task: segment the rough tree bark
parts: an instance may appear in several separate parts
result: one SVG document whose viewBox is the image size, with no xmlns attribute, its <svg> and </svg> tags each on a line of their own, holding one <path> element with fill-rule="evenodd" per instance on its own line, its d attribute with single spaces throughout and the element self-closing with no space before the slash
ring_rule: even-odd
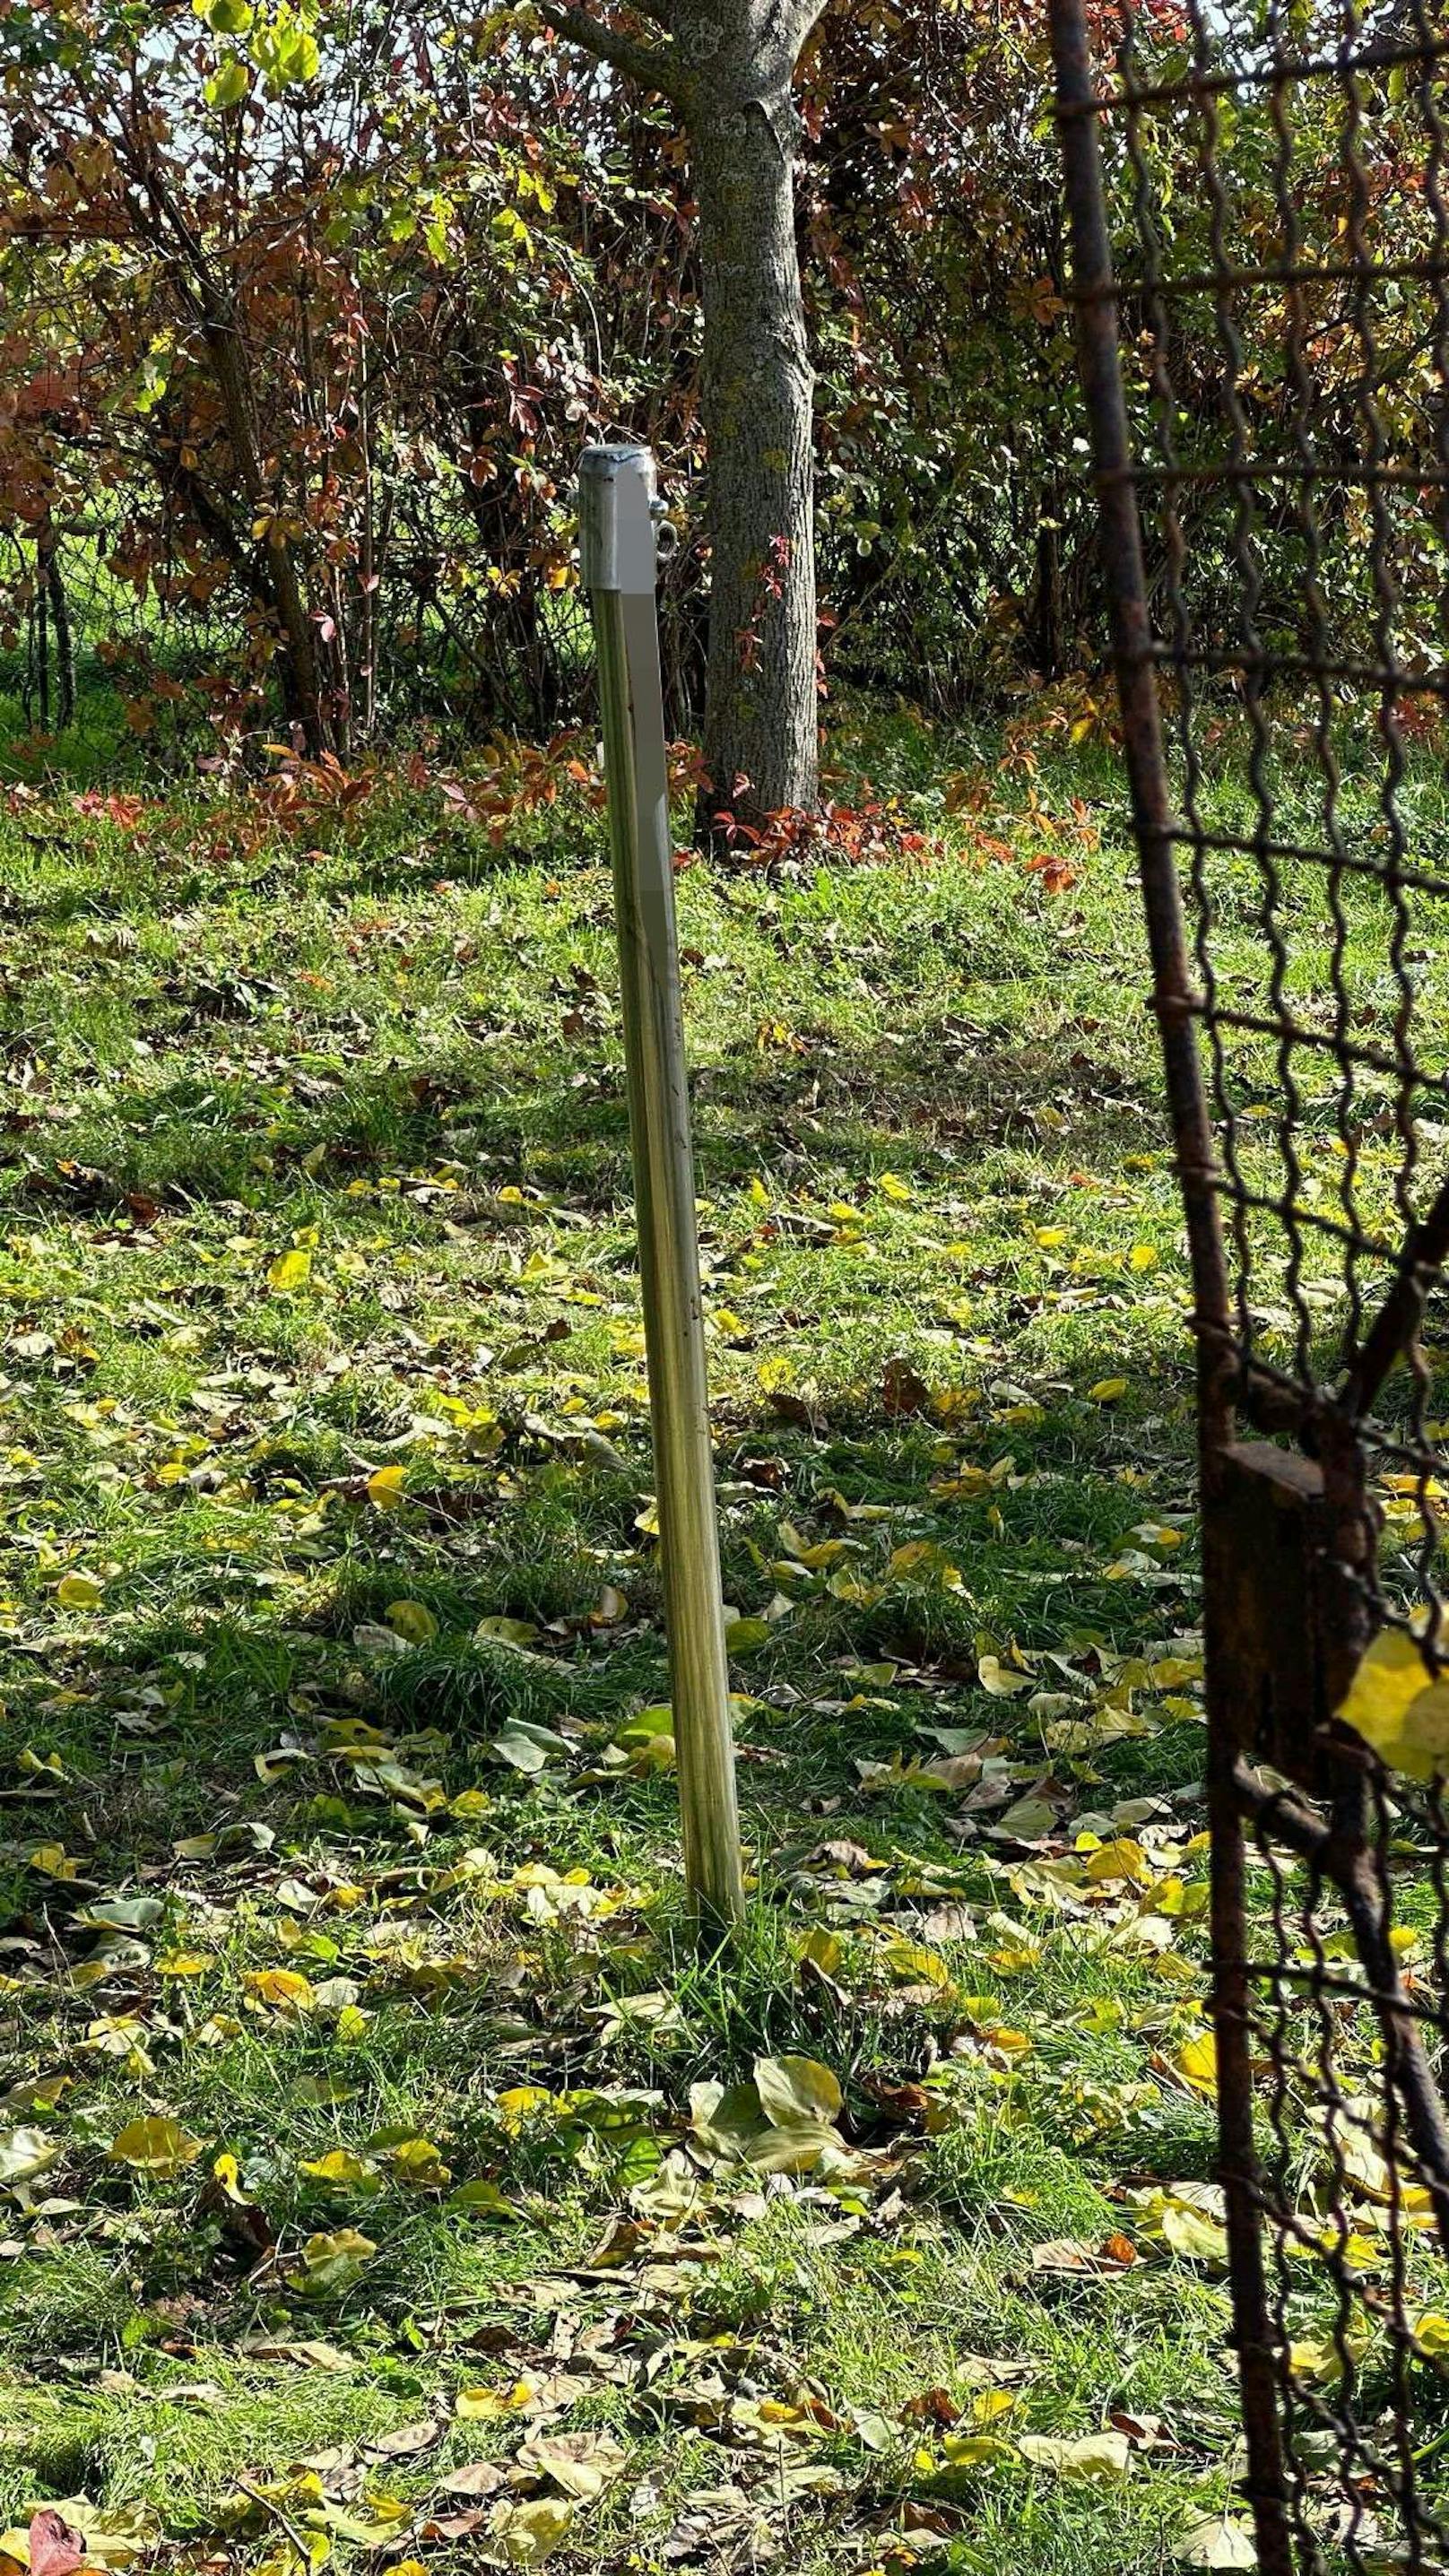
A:
<svg viewBox="0 0 1449 2576">
<path fill-rule="evenodd" d="M 696 125 L 691 143 L 698 198 L 704 322 L 702 406 L 709 451 L 711 597 L 703 752 L 713 803 L 733 808 L 741 778 L 746 813 L 814 804 L 817 793 L 816 613 L 813 514 L 812 385 L 795 239 L 789 88 L 773 105 L 746 94 Z"/>
<path fill-rule="evenodd" d="M 555 30 L 673 102 L 688 137 L 697 198 L 704 323 L 702 409 L 709 460 L 707 523 L 712 570 L 703 753 L 708 777 L 698 819 L 707 838 L 724 809 L 751 823 L 784 807 L 812 807 L 818 800 L 818 761 L 811 370 L 795 238 L 793 73 L 822 0 L 639 0 L 662 34 L 636 39 L 577 5 L 541 0 L 541 13 Z"/>
</svg>

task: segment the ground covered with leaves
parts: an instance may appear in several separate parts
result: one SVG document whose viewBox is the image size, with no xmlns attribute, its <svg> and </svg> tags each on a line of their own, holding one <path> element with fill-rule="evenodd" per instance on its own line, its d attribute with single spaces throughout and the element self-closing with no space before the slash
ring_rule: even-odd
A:
<svg viewBox="0 0 1449 2576">
<path fill-rule="evenodd" d="M 276 814 L 246 802 L 21 789 L 3 816 L 4 1231 L 0 1247 L 0 2081 L 0 2551 L 22 2560 L 35 2507 L 54 2502 L 97 2559 L 285 2575 L 457 2564 L 1127 2571 L 1245 2561 L 1203 2000 L 1203 1756 L 1186 1291 L 1117 787 L 1090 754 L 957 766 L 908 726 L 855 748 L 900 800 L 847 854 L 680 875 L 717 1449 L 751 1915 L 730 1961 L 698 1958 L 682 1903 L 607 875 L 588 781 L 454 790 L 398 776 L 356 806 L 304 780 Z"/>
</svg>

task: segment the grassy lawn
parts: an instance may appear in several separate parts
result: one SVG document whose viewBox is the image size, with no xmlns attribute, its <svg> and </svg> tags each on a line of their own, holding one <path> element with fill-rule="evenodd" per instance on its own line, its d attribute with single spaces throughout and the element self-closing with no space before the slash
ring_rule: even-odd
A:
<svg viewBox="0 0 1449 2576">
<path fill-rule="evenodd" d="M 680 877 L 722 1520 L 753 1911 L 730 1970 L 691 1955 L 681 1898 L 606 870 L 587 800 L 522 819 L 499 848 L 425 785 L 279 822 L 217 801 L 0 790 L 4 1229 L 0 1250 L 0 2524 L 64 2498 L 114 2565 L 162 2545 L 189 2565 L 303 2571 L 494 2556 L 605 2568 L 1157 2570 L 1241 2475 L 1201 2040 L 1206 1849 L 1186 1287 L 1119 786 L 1100 751 L 1002 765 L 898 723 L 848 744 L 926 840 L 875 863 Z M 1220 900 L 1243 990 L 1261 973 L 1255 899 L 1224 863 Z M 1329 932 L 1317 889 L 1287 890 L 1306 992 L 1321 991 Z M 1305 1097 L 1305 1158 L 1330 1192 L 1342 1147 L 1326 1076 Z M 1245 1053 L 1234 1077 L 1272 1156 L 1275 1066 Z M 1381 929 L 1357 893 L 1361 996 L 1387 1008 Z M 1360 1188 L 1388 1200 L 1394 1144 L 1367 1101 Z M 1293 1333 L 1279 1274 L 1262 1273 L 1264 1336 Z M 1421 820 L 1442 864 L 1443 791 L 1427 782 Z"/>
</svg>

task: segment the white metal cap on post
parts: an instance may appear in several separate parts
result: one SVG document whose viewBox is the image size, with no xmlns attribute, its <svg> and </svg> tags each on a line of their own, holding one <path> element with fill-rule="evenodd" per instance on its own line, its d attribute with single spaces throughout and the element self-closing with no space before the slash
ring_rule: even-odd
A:
<svg viewBox="0 0 1449 2576">
<path fill-rule="evenodd" d="M 657 579 L 657 529 L 660 513 L 654 457 L 647 447 L 632 444 L 596 445 L 584 450 L 579 481 L 579 539 L 581 580 L 586 591 L 642 595 L 654 599 Z"/>
<path fill-rule="evenodd" d="M 740 1919 L 743 1889 L 706 1376 L 687 1074 L 683 1034 L 656 604 L 659 510 L 654 459 L 647 446 L 594 445 L 583 452 L 579 481 L 580 565 L 595 630 L 610 827 L 642 1293 L 685 1872 L 703 1929 L 720 1931 Z"/>
</svg>

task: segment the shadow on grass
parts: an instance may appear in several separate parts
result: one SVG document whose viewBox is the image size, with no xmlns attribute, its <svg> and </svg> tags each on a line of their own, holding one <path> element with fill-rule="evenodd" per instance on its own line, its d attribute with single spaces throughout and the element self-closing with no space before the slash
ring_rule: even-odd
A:
<svg viewBox="0 0 1449 2576">
<path fill-rule="evenodd" d="M 186 1205 L 235 1196 L 255 1184 L 263 1135 L 268 1173 L 294 1176 L 321 1197 L 369 1174 L 453 1164 L 465 1129 L 463 1173 L 484 1189 L 522 1180 L 564 1194 L 583 1211 L 610 1210 L 628 1193 L 628 1130 L 621 1061 L 567 1041 L 456 1049 L 378 1068 L 330 1065 L 326 1031 L 265 1067 L 231 1068 L 226 1055 L 267 1042 L 276 1023 L 245 1014 L 215 1017 L 216 1063 L 129 1091 L 120 1107 L 43 1122 L 44 1152 L 10 1177 L 9 1188 L 94 1210 L 140 1193 Z M 886 1163 L 939 1180 L 943 1154 L 1038 1146 L 1056 1131 L 1040 1117 L 1043 1094 L 1038 1050 L 1012 1033 L 982 1029 L 908 1051 L 809 1039 L 799 1055 L 767 1057 L 743 1041 L 693 1076 L 696 1173 L 706 1195 L 745 1185 L 762 1166 L 806 1164 L 868 1181 Z M 1073 1111 L 1072 1151 L 1085 1162 L 1109 1169 L 1126 1153 L 1161 1142 L 1151 1070 L 1103 1053 L 1063 1065 L 1050 1084 L 1053 1118 Z"/>
<path fill-rule="evenodd" d="M 333 1497 L 318 1538 L 267 1567 L 196 1550 L 183 1491 L 169 1504 L 176 1533 L 107 1596 L 118 1622 L 104 1640 L 61 1628 L 36 1665 L 8 1656 L 14 1740 L 41 1737 L 69 1774 L 10 1816 L 87 1850 L 86 1869 L 106 1882 L 162 1858 L 172 1839 L 229 1820 L 270 1819 L 292 1829 L 409 1831 L 406 1799 L 388 1821 L 386 1797 L 333 1811 L 295 1748 L 354 1715 L 399 1736 L 432 1735 L 421 1767 L 451 1794 L 482 1783 L 506 1804 L 535 1794 L 490 1751 L 511 1721 L 565 1731 L 542 1780 L 551 1801 L 596 1760 L 634 1710 L 669 1696 L 657 1549 L 634 1526 L 651 1471 L 644 1447 L 612 1469 L 559 1457 L 518 1418 L 486 1474 L 388 1514 Z M 931 1493 L 941 1431 L 930 1419 L 887 1417 L 859 1399 L 811 1426 L 729 1408 L 716 1420 L 725 1596 L 748 1615 L 776 1611 L 734 1666 L 733 1684 L 754 1706 L 742 1718 L 741 1794 L 751 1834 L 773 1847 L 833 1809 L 870 1831 L 883 1819 L 945 1851 L 948 1803 L 924 1790 L 862 1801 L 858 1765 L 920 1755 L 929 1724 L 1005 1728 L 1023 1758 L 1053 1764 L 1040 1724 L 977 1683 L 980 1638 L 1093 1657 L 1092 1637 L 1119 1653 L 1193 1623 L 1197 1599 L 1192 1564 L 1141 1562 L 1135 1579 L 1112 1574 L 1144 1508 L 1122 1466 L 1156 1461 L 1184 1503 L 1191 1493 L 1187 1359 L 1149 1391 L 1179 1399 L 1144 1428 L 1067 1396 L 1030 1423 L 976 1435 L 983 1457 L 1012 1450 L 1012 1475 L 961 1499 Z M 1170 1726 L 1098 1757 L 1114 1788 L 1178 1785 L 1199 1769 L 1195 1733 Z M 648 1778 L 604 1780 L 575 1793 L 589 1841 L 639 1806 L 663 1814 L 673 1785 Z M 398 1601 L 422 1605 L 430 1635 L 407 1645 L 387 1628 Z M 480 1620 L 524 1622 L 517 1646 L 476 1635 Z M 819 1569 L 788 1571 L 797 1543 L 822 1550 Z M 897 1668 L 900 1683 L 861 1680 L 861 1666 Z M 292 1450 L 292 1481 L 308 1474 L 304 1452 Z"/>
</svg>

